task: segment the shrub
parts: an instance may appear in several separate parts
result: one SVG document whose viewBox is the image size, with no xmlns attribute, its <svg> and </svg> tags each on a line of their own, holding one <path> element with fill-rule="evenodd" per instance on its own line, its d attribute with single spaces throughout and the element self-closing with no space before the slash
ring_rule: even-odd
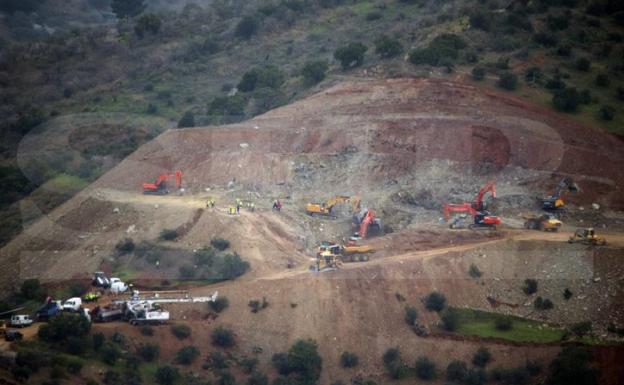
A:
<svg viewBox="0 0 624 385">
<path fill-rule="evenodd" d="M 283 375 L 287 375 L 290 371 L 290 367 L 288 361 L 288 355 L 285 353 L 275 353 L 272 357 L 272 363 L 275 368 L 279 374 Z"/>
<path fill-rule="evenodd" d="M 193 256 L 194 262 L 197 266 L 210 266 L 214 263 L 216 252 L 213 247 L 203 247 L 195 252 Z"/>
<path fill-rule="evenodd" d="M 510 68 L 509 63 L 509 58 L 500 57 L 495 64 L 495 66 L 497 69 L 506 70 Z"/>
<path fill-rule="evenodd" d="M 37 300 L 37 301 L 41 300 L 45 297 L 45 293 L 38 279 L 26 279 L 22 284 L 20 288 L 20 292 L 23 297 L 28 300 Z"/>
<path fill-rule="evenodd" d="M 236 27 L 235 31 L 236 35 L 245 39 L 249 39 L 257 32 L 258 28 L 258 21 L 254 17 L 250 16 L 244 16 L 239 22 Z"/>
<path fill-rule="evenodd" d="M 180 128 L 184 128 L 195 127 L 195 118 L 194 113 L 190 110 L 185 112 L 178 122 L 177 127 Z"/>
<path fill-rule="evenodd" d="M 220 326 L 213 330 L 211 336 L 212 344 L 219 347 L 228 348 L 234 346 L 235 342 L 233 332 L 229 329 Z"/>
<path fill-rule="evenodd" d="M 104 383 L 107 385 L 116 385 L 120 383 L 121 382 L 121 378 L 120 374 L 112 370 L 107 370 L 104 376 Z"/>
<path fill-rule="evenodd" d="M 482 276 L 482 272 L 479 269 L 475 264 L 471 264 L 469 270 L 469 275 L 473 278 L 478 278 Z"/>
<path fill-rule="evenodd" d="M 410 306 L 406 306 L 405 309 L 405 320 L 408 325 L 413 326 L 415 325 L 417 318 L 418 315 L 417 311 L 414 307 Z"/>
<path fill-rule="evenodd" d="M 508 331 L 512 329 L 513 327 L 513 319 L 507 316 L 498 316 L 495 320 L 495 327 L 497 330 L 504 331 Z"/>
<path fill-rule="evenodd" d="M 573 295 L 573 294 L 567 287 L 563 292 L 563 296 L 565 300 L 569 300 Z"/>
<path fill-rule="evenodd" d="M 96 351 L 98 351 L 102 346 L 105 340 L 105 336 L 103 333 L 99 332 L 100 333 L 95 333 L 92 337 L 93 349 Z"/>
<path fill-rule="evenodd" d="M 267 302 L 265 297 L 263 297 L 262 301 L 256 300 L 250 300 L 248 304 L 248 305 L 251 309 L 252 313 L 256 313 L 261 310 L 267 307 L 268 307 L 269 303 Z"/>
<path fill-rule="evenodd" d="M 343 69 L 346 69 L 360 66 L 364 60 L 364 55 L 368 48 L 364 45 L 358 42 L 350 43 L 337 49 L 334 53 L 334 58 L 340 62 Z"/>
<path fill-rule="evenodd" d="M 562 385 L 566 384 L 585 385 L 594 385 L 598 383 L 598 371 L 590 366 L 591 358 L 591 353 L 584 348 L 576 347 L 565 347 L 551 363 L 549 375 L 546 381 L 547 385 Z"/>
<path fill-rule="evenodd" d="M 588 105 L 589 104 L 592 102 L 592 98 L 591 93 L 589 90 L 585 89 L 586 90 L 582 90 L 579 95 L 579 103 L 582 104 Z"/>
<path fill-rule="evenodd" d="M 218 383 L 220 385 L 234 385 L 236 384 L 236 380 L 234 376 L 228 371 L 224 371 L 220 373 L 220 377 Z"/>
<path fill-rule="evenodd" d="M 157 368 L 155 377 L 157 382 L 161 385 L 172 385 L 179 379 L 180 375 L 178 369 L 167 365 L 163 366 Z"/>
<path fill-rule="evenodd" d="M 148 344 L 142 344 L 138 347 L 138 351 L 137 351 L 139 355 L 143 360 L 147 362 L 151 362 L 158 358 L 160 351 L 159 344 L 146 343 Z"/>
<path fill-rule="evenodd" d="M 318 353 L 318 347 L 315 341 L 311 340 L 297 340 L 290 348 L 288 352 L 288 359 L 289 369 L 291 373 L 295 373 L 300 382 L 305 383 L 315 383 L 319 379 L 322 368 L 322 359 Z"/>
<path fill-rule="evenodd" d="M 240 365 L 245 373 L 252 373 L 256 367 L 259 363 L 259 360 L 256 358 L 252 358 L 246 357 L 241 360 Z"/>
<path fill-rule="evenodd" d="M 152 327 L 148 325 L 145 325 L 140 328 L 140 330 L 141 334 L 145 336 L 152 336 L 154 335 L 154 331 Z"/>
<path fill-rule="evenodd" d="M 459 316 L 458 312 L 454 309 L 447 309 L 442 313 L 441 318 L 444 329 L 451 332 L 456 331 L 459 326 Z"/>
<path fill-rule="evenodd" d="M 226 254 L 220 262 L 218 269 L 218 274 L 220 279 L 225 280 L 229 280 L 234 279 L 244 274 L 249 268 L 249 262 L 243 261 L 237 253 L 233 254 Z"/>
<path fill-rule="evenodd" d="M 179 275 L 181 279 L 192 279 L 196 274 L 196 270 L 194 266 L 192 265 L 184 265 L 179 268 Z"/>
<path fill-rule="evenodd" d="M 474 365 L 482 368 L 485 367 L 490 360 L 491 358 L 491 354 L 489 350 L 485 347 L 480 347 L 474 355 L 472 361 Z"/>
<path fill-rule="evenodd" d="M 70 285 L 69 290 L 71 296 L 74 297 L 80 297 L 84 295 L 87 291 L 87 286 L 81 282 L 75 282 Z"/>
<path fill-rule="evenodd" d="M 610 82 L 608 75 L 604 73 L 601 73 L 597 75 L 595 79 L 595 84 L 600 87 L 608 87 Z"/>
<path fill-rule="evenodd" d="M 365 19 L 368 21 L 372 21 L 380 19 L 383 16 L 381 12 L 375 11 L 371 11 L 373 12 L 369 12 L 365 15 Z"/>
<path fill-rule="evenodd" d="M 149 13 L 141 16 L 137 21 L 134 28 L 136 34 L 139 38 L 143 38 L 146 33 L 150 33 L 154 35 L 158 33 L 161 27 L 161 20 L 159 16 L 153 13 Z"/>
<path fill-rule="evenodd" d="M 436 376 L 435 363 L 430 360 L 425 356 L 421 356 L 416 360 L 415 367 L 415 372 L 417 377 L 422 380 L 433 380 Z"/>
<path fill-rule="evenodd" d="M 260 372 L 256 371 L 254 371 L 248 379 L 247 384 L 250 385 L 268 385 L 269 381 L 267 376 Z"/>
<path fill-rule="evenodd" d="M 208 104 L 207 112 L 211 119 L 211 123 L 219 124 L 236 122 L 242 120 L 247 101 L 242 95 L 238 94 L 233 96 L 216 97 Z"/>
<path fill-rule="evenodd" d="M 537 297 L 534 302 L 534 305 L 535 309 L 540 310 L 548 310 L 553 309 L 554 305 L 551 300 L 547 299 L 543 299 L 542 297 Z"/>
<path fill-rule="evenodd" d="M 213 247 L 221 251 L 223 251 L 230 247 L 230 243 L 228 240 L 221 238 L 213 238 L 210 242 Z"/>
<path fill-rule="evenodd" d="M 478 29 L 485 31 L 490 31 L 491 25 L 490 20 L 492 18 L 483 11 L 479 11 L 472 13 L 469 17 L 470 26 L 473 28 Z"/>
<path fill-rule="evenodd" d="M 32 370 L 30 368 L 26 367 L 19 366 L 15 366 L 11 368 L 11 373 L 17 381 L 23 382 L 27 380 L 32 374 Z"/>
<path fill-rule="evenodd" d="M 171 241 L 175 240 L 178 236 L 178 234 L 177 230 L 173 229 L 163 229 L 160 233 L 159 238 L 162 240 Z"/>
<path fill-rule="evenodd" d="M 471 72 L 473 80 L 479 81 L 484 79 L 486 71 L 485 68 L 481 67 L 474 67 Z"/>
<path fill-rule="evenodd" d="M 514 90 L 517 88 L 518 82 L 517 77 L 515 74 L 507 72 L 500 75 L 497 84 L 498 87 L 507 90 Z"/>
<path fill-rule="evenodd" d="M 189 365 L 196 360 L 199 355 L 199 350 L 194 346 L 186 346 L 179 350 L 176 354 L 175 363 L 185 365 Z"/>
<path fill-rule="evenodd" d="M 309 86 L 314 85 L 324 80 L 327 71 L 329 67 L 327 61 L 323 60 L 318 60 L 314 61 L 309 61 L 305 63 L 301 71 L 305 84 Z"/>
<path fill-rule="evenodd" d="M 566 112 L 575 112 L 577 109 L 580 102 L 580 96 L 576 88 L 572 88 L 568 87 L 555 93 L 552 100 L 554 107 L 558 110 Z"/>
<path fill-rule="evenodd" d="M 191 334 L 191 329 L 188 325 L 182 324 L 174 324 L 176 325 L 172 325 L 170 329 L 173 335 L 177 337 L 178 339 L 182 340 L 188 338 Z"/>
<path fill-rule="evenodd" d="M 537 43 L 543 46 L 548 47 L 553 47 L 557 45 L 558 41 L 557 37 L 554 34 L 550 33 L 543 32 L 539 32 L 533 35 L 533 40 Z"/>
<path fill-rule="evenodd" d="M 385 58 L 390 58 L 395 57 L 399 55 L 403 52 L 403 48 L 401 44 L 398 39 L 394 39 L 389 37 L 385 35 L 381 35 L 375 42 L 375 51 L 380 57 Z"/>
<path fill-rule="evenodd" d="M 113 12 L 119 19 L 126 18 L 130 18 L 135 16 L 141 13 L 145 8 L 144 0 L 112 0 L 111 4 L 111 8 Z"/>
<path fill-rule="evenodd" d="M 539 362 L 530 360 L 526 362 L 525 367 L 527 372 L 530 376 L 534 376 L 540 374 L 542 370 L 542 366 Z"/>
<path fill-rule="evenodd" d="M 574 324 L 570 326 L 570 331 L 578 337 L 582 337 L 592 332 L 592 325 L 591 321 L 585 321 L 583 322 L 579 322 Z"/>
<path fill-rule="evenodd" d="M 86 318 L 78 314 L 62 313 L 51 318 L 47 324 L 42 325 L 38 331 L 38 337 L 42 340 L 48 342 L 61 342 L 65 341 L 70 337 L 84 337 L 89 333 L 91 325 Z"/>
<path fill-rule="evenodd" d="M 249 92 L 257 89 L 266 88 L 277 89 L 282 86 L 285 81 L 285 74 L 276 66 L 269 65 L 261 68 L 255 68 L 245 73 L 237 86 L 240 91 Z"/>
<path fill-rule="evenodd" d="M 217 351 L 210 353 L 209 360 L 209 362 L 212 368 L 217 369 L 225 369 L 229 367 L 229 362 L 227 357 L 222 353 L 218 351 Z"/>
<path fill-rule="evenodd" d="M 482 370 L 474 370 L 470 369 L 467 373 L 464 382 L 465 385 L 483 385 L 486 381 L 487 377 L 484 371 Z"/>
<path fill-rule="evenodd" d="M 80 337 L 70 336 L 67 340 L 66 345 L 66 349 L 67 353 L 74 355 L 82 355 L 88 350 L 89 346 L 89 340 L 84 336 Z"/>
<path fill-rule="evenodd" d="M 146 109 L 146 113 L 152 115 L 156 114 L 158 112 L 158 108 L 155 104 L 149 103 Z"/>
<path fill-rule="evenodd" d="M 83 365 L 81 361 L 75 359 L 68 362 L 67 367 L 68 372 L 75 375 L 80 373 L 82 369 Z"/>
<path fill-rule="evenodd" d="M 439 312 L 445 308 L 446 302 L 446 298 L 442 293 L 434 291 L 428 295 L 425 299 L 425 306 L 428 310 L 433 311 Z"/>
<path fill-rule="evenodd" d="M 463 382 L 466 377 L 468 370 L 466 363 L 462 361 L 454 360 L 448 364 L 446 371 L 446 380 L 451 381 Z"/>
<path fill-rule="evenodd" d="M 219 313 L 226 309 L 229 305 L 229 301 L 227 297 L 221 296 L 222 297 L 218 297 L 215 301 L 209 302 L 209 307 L 214 311 L 218 313 Z"/>
<path fill-rule="evenodd" d="M 538 284 L 537 280 L 533 279 L 527 279 L 524 281 L 524 285 L 522 289 L 523 291 L 526 295 L 530 295 L 536 293 L 538 289 Z"/>
<path fill-rule="evenodd" d="M 605 105 L 600 108 L 599 113 L 600 118 L 607 121 L 610 121 L 614 119 L 616 111 L 614 107 L 606 105 Z"/>
<path fill-rule="evenodd" d="M 525 81 L 528 83 L 537 83 L 541 80 L 542 74 L 542 70 L 538 67 L 535 66 L 528 68 L 525 73 Z"/>
<path fill-rule="evenodd" d="M 349 368 L 357 366 L 359 362 L 359 357 L 355 354 L 350 352 L 344 351 L 341 355 L 340 360 L 342 367 L 347 368 Z"/>
<path fill-rule="evenodd" d="M 121 351 L 117 345 L 110 342 L 105 342 L 101 348 L 102 360 L 109 365 L 114 365 L 121 356 Z"/>
<path fill-rule="evenodd" d="M 400 351 L 396 348 L 389 348 L 384 354 L 382 358 L 385 365 L 387 365 L 397 361 L 400 359 Z"/>
<path fill-rule="evenodd" d="M 128 254 L 133 252 L 135 248 L 135 244 L 133 240 L 130 238 L 124 238 L 117 243 L 115 247 L 118 255 L 123 255 Z"/>
<path fill-rule="evenodd" d="M 580 71 L 584 72 L 588 72 L 589 71 L 591 67 L 591 63 L 589 59 L 583 57 L 579 58 L 575 61 L 575 68 Z"/>
</svg>

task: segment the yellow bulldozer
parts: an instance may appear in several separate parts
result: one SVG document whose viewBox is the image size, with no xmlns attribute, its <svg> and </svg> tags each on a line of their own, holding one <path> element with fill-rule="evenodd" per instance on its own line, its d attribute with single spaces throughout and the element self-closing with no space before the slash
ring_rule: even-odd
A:
<svg viewBox="0 0 624 385">
<path fill-rule="evenodd" d="M 592 245 L 599 246 L 606 245 L 606 238 L 596 235 L 594 228 L 582 228 L 576 230 L 573 236 L 570 237 L 568 241 L 570 243 L 581 243 L 587 245 Z"/>
<path fill-rule="evenodd" d="M 542 231 L 547 231 L 558 232 L 562 225 L 562 222 L 556 218 L 553 214 L 545 214 L 541 215 L 525 215 L 521 216 L 525 219 L 524 227 L 527 229 L 530 229 Z"/>
<path fill-rule="evenodd" d="M 357 196 L 352 197 L 348 196 L 336 196 L 323 203 L 308 203 L 306 206 L 306 211 L 309 216 L 317 215 L 332 216 L 332 210 L 337 204 L 351 203 L 353 212 L 359 211 L 360 207 L 360 198 Z"/>
<path fill-rule="evenodd" d="M 316 264 L 315 269 L 318 271 L 329 268 L 339 268 L 343 263 L 358 262 L 364 262 L 369 260 L 369 254 L 375 251 L 371 246 L 365 245 L 358 245 L 351 242 L 346 245 L 341 245 L 331 242 L 323 241 L 317 249 L 317 252 L 315 260 Z"/>
</svg>

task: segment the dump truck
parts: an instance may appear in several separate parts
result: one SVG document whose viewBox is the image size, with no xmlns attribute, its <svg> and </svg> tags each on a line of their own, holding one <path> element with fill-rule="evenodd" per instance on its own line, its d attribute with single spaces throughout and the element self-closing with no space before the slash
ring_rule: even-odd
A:
<svg viewBox="0 0 624 385">
<path fill-rule="evenodd" d="M 606 238 L 596 235 L 594 228 L 582 228 L 576 230 L 574 234 L 569 238 L 568 243 L 580 243 L 588 245 L 593 245 L 600 246 L 606 244 Z"/>
<path fill-rule="evenodd" d="M 529 214 L 521 216 L 525 219 L 524 226 L 527 229 L 546 231 L 558 232 L 562 225 L 562 222 L 559 220 L 552 214 L 534 215 Z"/>
</svg>

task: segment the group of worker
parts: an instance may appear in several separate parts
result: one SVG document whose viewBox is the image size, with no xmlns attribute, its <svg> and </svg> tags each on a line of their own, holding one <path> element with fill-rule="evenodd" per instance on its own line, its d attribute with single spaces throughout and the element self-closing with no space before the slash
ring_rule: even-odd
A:
<svg viewBox="0 0 624 385">
<path fill-rule="evenodd" d="M 244 202 L 240 199 L 237 198 L 235 205 L 228 207 L 228 214 L 233 215 L 239 215 L 242 206 L 246 207 L 250 212 L 255 212 L 255 202 Z M 206 208 L 210 208 L 214 209 L 216 202 L 212 197 L 206 201 Z M 281 203 L 279 200 L 275 200 L 273 204 L 273 209 L 279 211 L 281 210 Z"/>
</svg>

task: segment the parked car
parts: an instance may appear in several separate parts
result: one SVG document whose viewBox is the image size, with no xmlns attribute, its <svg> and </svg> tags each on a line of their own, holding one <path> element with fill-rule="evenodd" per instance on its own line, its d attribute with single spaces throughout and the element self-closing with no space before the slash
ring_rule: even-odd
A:
<svg viewBox="0 0 624 385">
<path fill-rule="evenodd" d="M 34 321 L 29 315 L 13 315 L 10 321 L 10 325 L 14 327 L 26 327 L 32 325 Z"/>
<path fill-rule="evenodd" d="M 63 303 L 63 308 L 62 306 L 63 311 L 66 311 L 77 312 L 81 309 L 82 302 L 81 298 L 77 297 L 74 297 L 67 300 Z"/>
<path fill-rule="evenodd" d="M 110 278 L 111 284 L 110 288 L 111 292 L 115 294 L 119 294 L 124 292 L 128 290 L 129 286 L 118 278 Z"/>
</svg>

